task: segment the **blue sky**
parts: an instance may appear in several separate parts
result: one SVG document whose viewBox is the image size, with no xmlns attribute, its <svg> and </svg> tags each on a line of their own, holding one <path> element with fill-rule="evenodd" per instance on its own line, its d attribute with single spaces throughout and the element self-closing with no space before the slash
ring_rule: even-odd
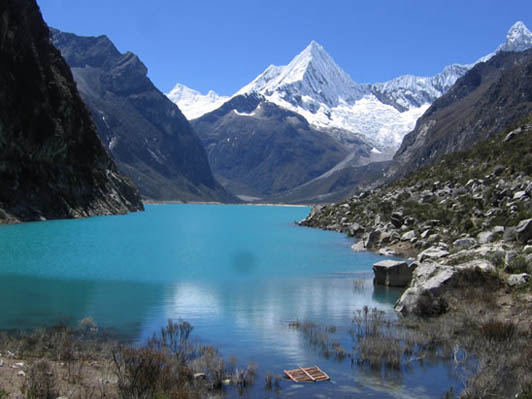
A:
<svg viewBox="0 0 532 399">
<path fill-rule="evenodd" d="M 532 30 L 532 1 L 528 0 L 425 0 L 421 1 L 395 0 L 383 1 L 325 0 L 152 0 L 37 0 L 46 22 L 57 29 L 82 35 L 107 35 L 121 52 L 131 51 L 137 54 L 149 69 L 148 75 L 160 90 L 168 92 L 177 81 L 204 92 L 213 89 L 220 94 L 230 95 L 253 79 L 270 64 L 285 65 L 313 39 L 322 44 L 340 66 L 357 82 L 371 82 L 385 81 L 406 73 L 424 76 L 434 75 L 450 63 L 469 63 L 494 50 L 505 38 L 506 32 L 515 21 L 521 20 Z"/>
</svg>

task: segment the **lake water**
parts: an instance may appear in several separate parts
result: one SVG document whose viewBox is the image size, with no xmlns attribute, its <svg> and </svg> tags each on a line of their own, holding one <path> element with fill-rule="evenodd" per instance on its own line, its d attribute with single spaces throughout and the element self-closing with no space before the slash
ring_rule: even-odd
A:
<svg viewBox="0 0 532 399">
<path fill-rule="evenodd" d="M 298 320 L 337 326 L 336 337 L 345 344 L 354 310 L 366 305 L 379 308 L 393 314 L 392 306 L 401 291 L 373 288 L 371 264 L 384 258 L 371 253 L 355 253 L 350 248 L 352 241 L 340 234 L 295 226 L 293 222 L 304 218 L 310 210 L 305 207 L 233 206 L 225 205 L 148 205 L 145 212 L 119 216 L 40 222 L 0 227 L 0 328 L 29 328 L 62 323 L 75 324 L 85 316 L 92 316 L 101 327 L 113 327 L 121 336 L 140 342 L 166 323 L 167 319 L 184 319 L 194 326 L 193 337 L 219 348 L 224 357 L 235 356 L 241 365 L 254 361 L 259 365 L 259 378 L 250 396 L 261 396 L 265 371 L 281 374 L 283 369 L 317 364 L 332 377 L 332 382 L 303 385 L 282 381 L 281 397 L 433 398 L 441 396 L 455 380 L 443 362 L 427 363 L 406 373 L 385 376 L 351 367 L 349 360 L 342 362 L 324 358 L 309 345 L 301 333 L 289 328 L 288 322 Z M 365 279 L 364 288 L 353 284 L 354 279 Z"/>
</svg>

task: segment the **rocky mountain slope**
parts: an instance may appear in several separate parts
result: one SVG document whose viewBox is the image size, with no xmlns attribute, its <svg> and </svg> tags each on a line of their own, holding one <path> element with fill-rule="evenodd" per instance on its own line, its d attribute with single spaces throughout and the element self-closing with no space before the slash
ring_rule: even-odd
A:
<svg viewBox="0 0 532 399">
<path fill-rule="evenodd" d="M 488 353 L 476 352 L 475 366 L 466 382 L 462 397 L 528 397 L 532 388 L 531 366 L 526 359 L 531 352 L 530 327 L 532 320 L 532 183 L 532 113 L 526 119 L 465 151 L 450 154 L 392 184 L 356 195 L 345 201 L 325 206 L 316 206 L 300 225 L 340 231 L 357 238 L 352 247 L 355 251 L 372 250 L 388 256 L 398 255 L 413 260 L 408 266 L 402 261 L 380 262 L 372 266 L 377 276 L 395 284 L 402 278 L 407 287 L 395 305 L 396 311 L 415 318 L 404 318 L 405 323 L 422 320 L 422 324 L 434 322 L 456 349 L 470 346 L 470 342 L 485 342 L 489 349 Z"/>
<path fill-rule="evenodd" d="M 60 54 L 49 41 L 49 31 L 34 0 L 5 0 L 0 2 L 0 110 L 0 222 L 9 222 L 123 213 L 143 209 L 137 190 L 131 182 L 121 176 L 99 140 L 94 123 L 80 97 L 68 66 Z"/>
<path fill-rule="evenodd" d="M 304 118 L 267 101 L 261 95 L 242 95 L 234 98 L 217 110 L 191 122 L 204 143 L 210 163 L 217 177 L 228 189 L 242 198 L 266 200 L 272 195 L 291 189 L 323 174 L 348 156 L 348 151 L 339 143 L 331 137 L 313 129 Z M 356 155 L 352 162 L 366 164 L 371 156 L 371 147 L 360 141 Z"/>
<path fill-rule="evenodd" d="M 446 154 L 463 150 L 514 123 L 532 110 L 532 49 L 521 52 L 500 52 L 486 62 L 478 64 L 457 81 L 448 93 L 436 100 L 418 121 L 414 130 L 405 137 L 387 174 L 390 179 L 403 175 L 439 158 Z"/>
<path fill-rule="evenodd" d="M 102 141 L 111 154 L 121 172 L 131 177 L 144 197 L 157 200 L 204 201 L 226 201 L 233 199 L 214 179 L 204 150 L 199 139 L 176 105 L 157 89 L 147 77 L 147 69 L 135 54 L 128 52 L 121 54 L 106 36 L 92 37 L 82 37 L 52 29 L 53 42 L 69 64 L 81 95 L 92 113 Z"/>
<path fill-rule="evenodd" d="M 440 314 L 453 307 L 452 280 L 481 267 L 481 272 L 497 273 L 497 278 L 510 287 L 519 286 L 527 292 L 532 292 L 530 276 L 532 268 L 532 115 L 517 125 L 478 144 L 468 151 L 451 154 L 391 185 L 357 195 L 342 203 L 313 208 L 312 213 L 299 224 L 306 226 L 317 227 L 344 232 L 359 239 L 353 246 L 354 250 L 377 250 L 384 255 L 416 256 L 417 263 L 412 283 L 396 306 L 400 312 L 422 315 Z M 472 286 L 482 285 L 485 280 L 475 278 L 468 283 Z M 450 291 L 440 289 L 447 284 Z"/>
</svg>

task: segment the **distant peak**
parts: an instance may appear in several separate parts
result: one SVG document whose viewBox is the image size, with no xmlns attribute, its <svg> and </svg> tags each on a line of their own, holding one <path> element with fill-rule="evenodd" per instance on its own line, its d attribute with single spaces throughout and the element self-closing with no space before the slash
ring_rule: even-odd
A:
<svg viewBox="0 0 532 399">
<path fill-rule="evenodd" d="M 506 42 L 501 46 L 499 50 L 506 51 L 523 51 L 527 49 L 532 47 L 532 34 L 530 31 L 522 21 L 518 21 L 512 25 L 508 32 L 506 36 Z"/>
<path fill-rule="evenodd" d="M 521 21 L 516 21 L 509 30 L 508 34 L 509 33 L 513 31 L 525 31 L 525 32 L 529 31 L 525 24 Z"/>
<path fill-rule="evenodd" d="M 329 55 L 323 46 L 317 42 L 313 40 L 312 40 L 306 48 L 299 54 L 309 54 L 313 56 L 321 56 L 326 55 L 327 57 L 331 57 Z"/>
</svg>

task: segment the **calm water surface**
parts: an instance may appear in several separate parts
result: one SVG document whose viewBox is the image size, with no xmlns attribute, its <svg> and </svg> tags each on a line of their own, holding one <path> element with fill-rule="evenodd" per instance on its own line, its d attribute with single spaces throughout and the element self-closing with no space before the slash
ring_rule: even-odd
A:
<svg viewBox="0 0 532 399">
<path fill-rule="evenodd" d="M 308 345 L 302 334 L 287 327 L 292 320 L 309 320 L 338 327 L 336 337 L 348 348 L 347 332 L 354 310 L 365 305 L 378 307 L 392 314 L 392 306 L 401 291 L 373 288 L 371 264 L 383 258 L 371 253 L 354 253 L 350 248 L 352 241 L 339 234 L 294 226 L 293 222 L 306 217 L 310 208 L 206 205 L 149 205 L 143 213 L 76 220 L 51 221 L 0 227 L 0 328 L 30 328 L 62 322 L 74 324 L 87 315 L 93 317 L 100 326 L 114 328 L 123 336 L 140 342 L 166 323 L 167 319 L 185 319 L 194 326 L 193 335 L 203 342 L 217 346 L 225 356 L 236 356 L 241 365 L 254 361 L 258 363 L 260 372 L 253 396 L 262 396 L 262 378 L 266 371 L 281 373 L 283 368 L 318 364 L 333 377 L 330 383 L 300 385 L 283 380 L 281 397 L 439 398 L 452 384 L 457 388 L 451 369 L 438 362 L 428 362 L 405 374 L 383 375 L 352 368 L 349 361 L 340 362 L 322 357 Z M 364 289 L 354 289 L 353 279 L 365 279 Z"/>
</svg>

